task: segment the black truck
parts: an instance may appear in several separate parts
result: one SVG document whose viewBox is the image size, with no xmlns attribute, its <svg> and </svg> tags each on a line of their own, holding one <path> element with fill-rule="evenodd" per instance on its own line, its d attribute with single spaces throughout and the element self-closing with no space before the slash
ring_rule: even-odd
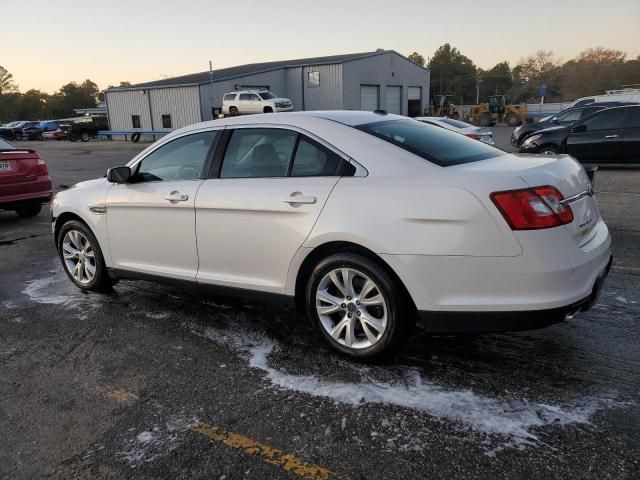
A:
<svg viewBox="0 0 640 480">
<path fill-rule="evenodd" d="M 87 142 L 92 138 L 97 138 L 99 130 L 108 130 L 108 121 L 107 117 L 103 117 L 95 116 L 91 117 L 87 116 L 74 119 L 73 121 L 68 123 L 67 138 L 72 141 L 80 140 L 83 142 Z"/>
</svg>

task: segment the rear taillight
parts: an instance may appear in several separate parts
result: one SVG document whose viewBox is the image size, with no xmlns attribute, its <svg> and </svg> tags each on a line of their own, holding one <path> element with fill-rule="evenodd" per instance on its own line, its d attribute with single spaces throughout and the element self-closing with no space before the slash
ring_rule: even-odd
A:
<svg viewBox="0 0 640 480">
<path fill-rule="evenodd" d="M 39 158 L 38 159 L 36 169 L 36 175 L 39 176 L 48 176 L 48 168 L 46 164 L 43 159 Z"/>
<path fill-rule="evenodd" d="M 543 186 L 533 188 L 499 192 L 492 193 L 490 197 L 493 202 L 500 211 L 513 230 L 526 230 L 550 228 L 573 222 L 573 213 L 570 207 L 561 203 L 564 197 L 554 186 Z"/>
<path fill-rule="evenodd" d="M 482 138 L 478 135 L 473 133 L 466 133 L 468 134 L 464 134 L 468 137 L 476 140 L 480 140 Z"/>
</svg>

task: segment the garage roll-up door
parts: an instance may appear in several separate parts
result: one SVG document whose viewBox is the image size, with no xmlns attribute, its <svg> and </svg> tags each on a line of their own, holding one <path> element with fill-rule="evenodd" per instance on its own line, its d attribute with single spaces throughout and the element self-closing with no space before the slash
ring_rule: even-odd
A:
<svg viewBox="0 0 640 480">
<path fill-rule="evenodd" d="M 379 87 L 370 85 L 361 85 L 361 110 L 367 111 L 371 111 L 375 110 L 379 108 Z"/>
<path fill-rule="evenodd" d="M 421 87 L 408 87 L 408 100 L 420 100 L 421 98 Z"/>
<path fill-rule="evenodd" d="M 401 87 L 395 86 L 386 86 L 386 106 L 385 110 L 389 113 L 394 114 L 401 114 L 402 112 L 401 103 L 402 105 L 402 91 Z"/>
</svg>

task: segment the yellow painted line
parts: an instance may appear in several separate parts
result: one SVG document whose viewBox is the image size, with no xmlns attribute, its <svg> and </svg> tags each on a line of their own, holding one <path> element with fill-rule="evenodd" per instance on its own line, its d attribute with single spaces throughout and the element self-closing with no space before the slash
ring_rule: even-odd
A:
<svg viewBox="0 0 640 480">
<path fill-rule="evenodd" d="M 279 467 L 288 472 L 308 480 L 320 480 L 339 479 L 348 480 L 348 477 L 342 477 L 326 468 L 304 462 L 293 455 L 289 454 L 265 444 L 236 433 L 226 431 L 217 426 L 202 423 L 198 423 L 189 427 L 189 429 L 206 437 L 211 440 L 222 443 L 229 447 L 240 450 L 248 455 L 261 457 L 265 462 Z"/>
<path fill-rule="evenodd" d="M 115 400 L 122 402 L 126 402 L 135 401 L 139 400 L 139 396 L 135 394 L 123 390 L 115 389 L 105 389 L 98 387 L 97 390 L 103 393 L 108 397 Z"/>
</svg>

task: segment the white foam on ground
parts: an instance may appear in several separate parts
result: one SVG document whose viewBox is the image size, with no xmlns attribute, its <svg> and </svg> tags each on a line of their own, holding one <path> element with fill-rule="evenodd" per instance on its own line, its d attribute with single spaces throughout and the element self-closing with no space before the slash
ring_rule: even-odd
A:
<svg viewBox="0 0 640 480">
<path fill-rule="evenodd" d="M 588 397 L 576 400 L 572 405 L 564 406 L 534 402 L 524 399 L 503 399 L 484 396 L 469 390 L 451 390 L 424 380 L 417 370 L 408 370 L 402 383 L 376 382 L 367 379 L 352 383 L 322 379 L 316 376 L 294 375 L 269 366 L 268 358 L 276 345 L 273 341 L 254 335 L 232 334 L 209 328 L 203 332 L 193 331 L 215 341 L 231 345 L 248 354 L 250 366 L 263 371 L 273 386 L 320 397 L 328 398 L 338 402 L 357 406 L 365 404 L 388 404 L 416 410 L 441 419 L 449 420 L 479 433 L 500 436 L 510 445 L 517 446 L 536 443 L 538 439 L 537 429 L 552 425 L 558 426 L 589 423 L 594 414 L 600 410 L 624 405 L 610 397 Z"/>
<path fill-rule="evenodd" d="M 27 282 L 27 286 L 22 291 L 22 293 L 28 296 L 33 301 L 43 304 L 68 305 L 73 301 L 73 297 L 70 295 L 63 295 L 52 293 L 51 288 L 54 284 L 54 280 L 49 278 L 43 278 L 41 279 L 37 279 Z"/>
</svg>

